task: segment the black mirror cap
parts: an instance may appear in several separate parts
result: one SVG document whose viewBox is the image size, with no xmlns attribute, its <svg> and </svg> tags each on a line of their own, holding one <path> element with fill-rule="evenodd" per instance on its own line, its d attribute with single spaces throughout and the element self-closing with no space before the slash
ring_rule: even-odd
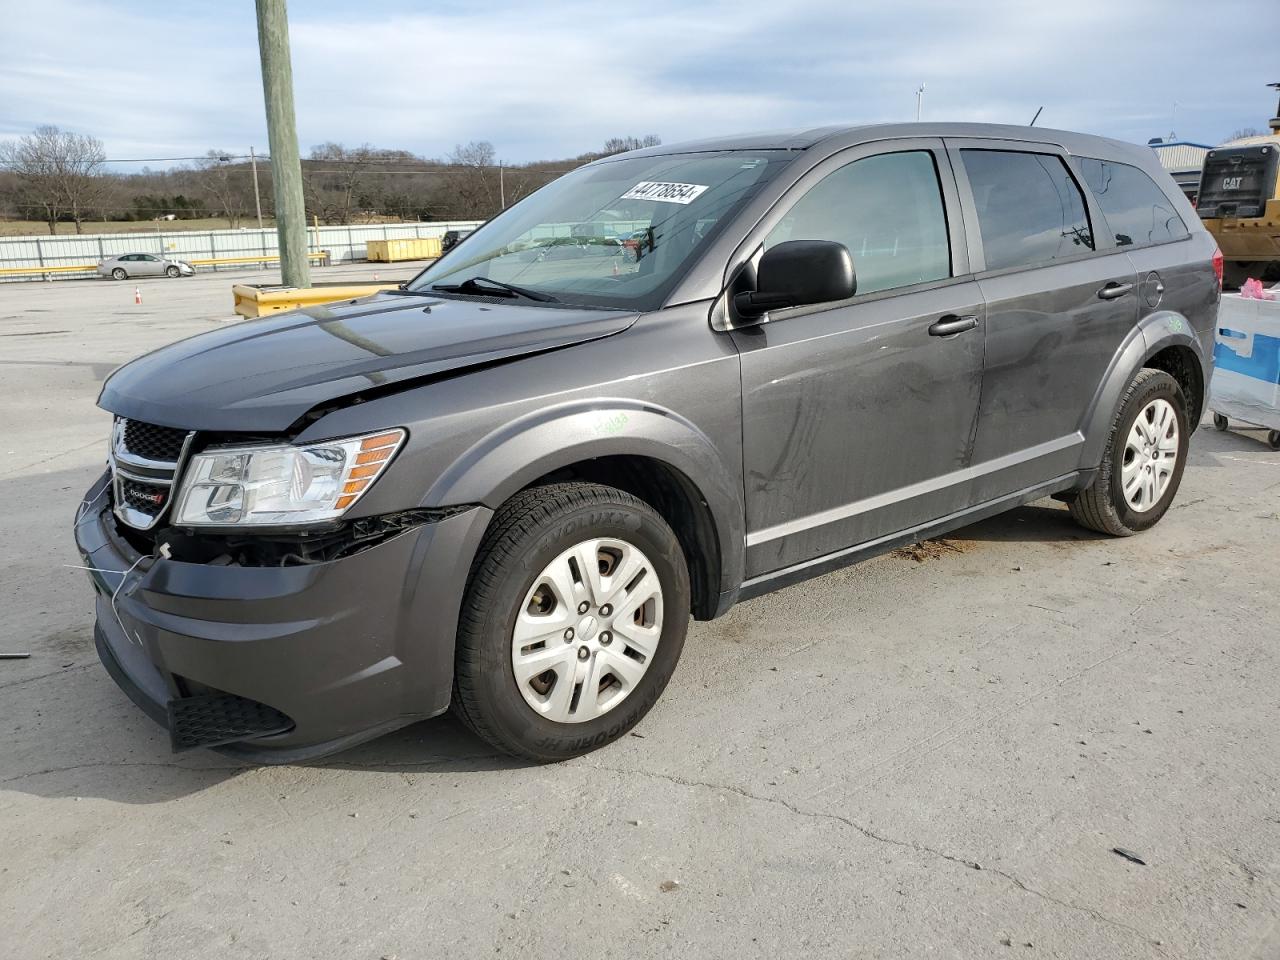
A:
<svg viewBox="0 0 1280 960">
<path fill-rule="evenodd" d="M 740 294 L 735 298 L 735 305 L 744 316 L 758 315 L 769 310 L 849 299 L 856 294 L 856 274 L 852 258 L 847 248 L 841 243 L 823 240 L 794 240 L 781 243 L 767 250 L 761 257 L 756 273 L 756 292 Z"/>
</svg>

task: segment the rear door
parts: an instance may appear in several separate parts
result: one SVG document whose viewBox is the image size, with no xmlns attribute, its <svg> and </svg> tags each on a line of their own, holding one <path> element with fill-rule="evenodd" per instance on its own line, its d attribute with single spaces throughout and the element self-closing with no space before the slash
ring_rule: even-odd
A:
<svg viewBox="0 0 1280 960">
<path fill-rule="evenodd" d="M 1094 229 L 1101 217 L 1070 167 L 1066 153 L 1054 145 L 984 140 L 947 140 L 957 172 L 972 261 L 986 304 L 986 355 L 978 427 L 973 456 L 973 501 L 980 502 L 1013 493 L 1074 472 L 1080 465 L 1084 423 L 1109 365 L 1136 325 L 1138 297 L 1136 269 L 1105 229 Z"/>
</svg>

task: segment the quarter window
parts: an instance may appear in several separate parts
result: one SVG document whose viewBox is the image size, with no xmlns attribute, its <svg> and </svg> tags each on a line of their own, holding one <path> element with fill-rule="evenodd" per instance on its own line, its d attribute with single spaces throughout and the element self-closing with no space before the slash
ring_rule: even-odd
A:
<svg viewBox="0 0 1280 960">
<path fill-rule="evenodd" d="M 960 152 L 973 195 L 988 270 L 1047 263 L 1095 249 L 1082 194 L 1062 160 L 1056 155 L 965 148 Z"/>
<path fill-rule="evenodd" d="M 1094 196 L 1119 246 L 1142 246 L 1184 239 L 1190 235 L 1186 226 L 1169 199 L 1146 173 L 1135 167 L 1111 161 L 1082 158 L 1079 162 L 1082 175 Z"/>
<path fill-rule="evenodd" d="M 829 240 L 845 244 L 854 259 L 858 292 L 862 294 L 945 278 L 951 275 L 947 226 L 937 171 L 932 155 L 925 150 L 871 156 L 849 164 L 831 173 L 804 194 L 765 239 L 766 248 L 788 240 Z"/>
</svg>

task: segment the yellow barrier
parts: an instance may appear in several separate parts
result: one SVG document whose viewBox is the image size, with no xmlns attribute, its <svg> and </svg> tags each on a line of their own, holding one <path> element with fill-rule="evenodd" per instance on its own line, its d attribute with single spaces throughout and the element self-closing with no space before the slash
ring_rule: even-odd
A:
<svg viewBox="0 0 1280 960">
<path fill-rule="evenodd" d="M 442 238 L 433 237 L 429 238 L 401 238 L 385 240 L 366 241 L 366 259 L 375 262 L 391 262 L 439 258 L 442 254 Z"/>
<path fill-rule="evenodd" d="M 35 275 L 66 272 L 96 272 L 98 263 L 93 264 L 24 267 L 12 268 L 0 268 L 0 276 Z M 278 262 L 279 255 L 258 255 L 243 257 L 186 259 L 193 266 L 249 265 Z M 320 261 L 322 265 L 328 265 L 331 251 L 308 252 L 308 258 L 313 261 Z"/>
<path fill-rule="evenodd" d="M 59 272 L 94 272 L 97 268 L 97 263 L 85 265 L 71 265 L 11 268 L 0 268 L 0 275 L 35 275 Z"/>
<path fill-rule="evenodd" d="M 307 288 L 274 287 L 270 288 L 244 284 L 233 285 L 234 308 L 236 313 L 247 318 L 254 318 L 274 313 L 343 300 L 369 296 L 382 290 L 396 289 L 400 284 L 395 281 L 377 283 L 325 285 Z"/>
</svg>

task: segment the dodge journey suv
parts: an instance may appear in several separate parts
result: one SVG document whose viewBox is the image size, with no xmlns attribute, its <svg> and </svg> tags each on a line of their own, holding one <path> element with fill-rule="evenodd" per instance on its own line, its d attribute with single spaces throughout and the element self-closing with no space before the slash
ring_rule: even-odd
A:
<svg viewBox="0 0 1280 960">
<path fill-rule="evenodd" d="M 739 601 L 1047 496 L 1063 500 L 1084 527 L 1122 537 L 1152 527 L 1170 508 L 1205 401 L 1222 265 L 1214 243 L 1149 148 L 1047 129 L 918 123 L 755 135 L 639 150 L 579 167 L 494 218 L 397 291 L 239 324 L 164 347 L 119 369 L 105 383 L 98 403 L 115 416 L 107 470 L 83 498 L 74 533 L 97 590 L 96 647 L 106 668 L 142 709 L 168 728 L 174 749 L 208 745 L 263 763 L 315 758 L 450 708 L 495 747 L 535 762 L 573 757 L 623 736 L 654 705 L 677 666 L 690 618 L 714 619 Z"/>
</svg>

